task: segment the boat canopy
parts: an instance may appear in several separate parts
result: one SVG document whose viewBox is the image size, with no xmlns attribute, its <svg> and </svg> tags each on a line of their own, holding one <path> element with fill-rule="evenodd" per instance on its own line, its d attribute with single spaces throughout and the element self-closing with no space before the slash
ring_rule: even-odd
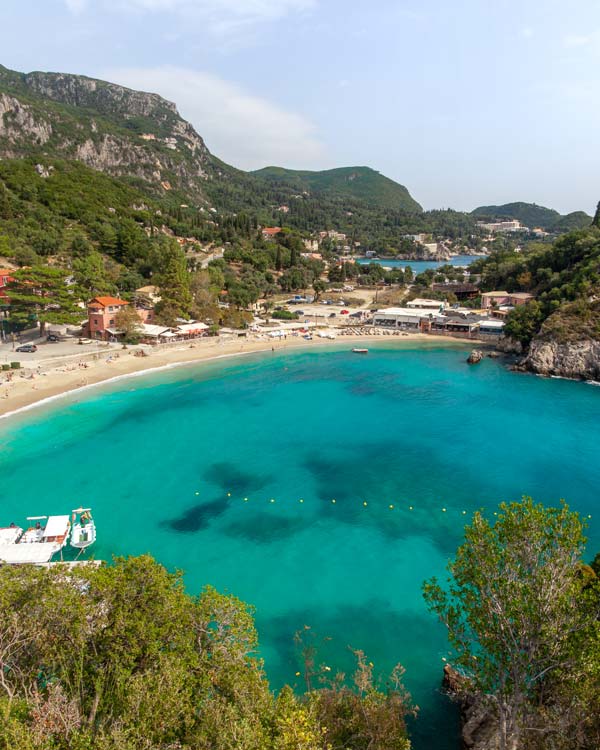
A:
<svg viewBox="0 0 600 750">
<path fill-rule="evenodd" d="M 68 533 L 70 524 L 70 519 L 68 515 L 63 515 L 59 516 L 50 516 L 43 533 L 43 538 L 45 539 L 65 536 Z"/>
<path fill-rule="evenodd" d="M 54 554 L 58 552 L 60 547 L 57 543 L 51 542 L 38 542 L 40 543 L 7 544 L 0 544 L 0 561 L 11 564 L 21 564 L 28 563 L 37 564 L 49 562 Z"/>
</svg>

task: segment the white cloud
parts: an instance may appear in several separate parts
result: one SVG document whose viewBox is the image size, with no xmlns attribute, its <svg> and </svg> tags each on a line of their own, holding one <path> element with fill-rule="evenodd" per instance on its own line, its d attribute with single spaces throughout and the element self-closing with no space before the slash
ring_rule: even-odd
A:
<svg viewBox="0 0 600 750">
<path fill-rule="evenodd" d="M 78 14 L 85 9 L 94 6 L 96 10 L 112 12 L 147 13 L 162 13 L 184 21 L 202 23 L 207 30 L 218 35 L 227 35 L 239 29 L 279 20 L 291 14 L 308 11 L 316 6 L 317 0 L 64 0 L 69 10 Z"/>
<path fill-rule="evenodd" d="M 242 169 L 253 169 L 272 164 L 300 168 L 321 168 L 325 157 L 325 150 L 318 138 L 315 126 L 301 115 L 286 111 L 266 99 L 247 93 L 239 86 L 208 73 L 182 68 L 167 66 L 150 69 L 138 68 L 111 69 L 100 72 L 103 78 L 133 88 L 157 93 L 176 103 L 182 116 L 191 122 L 215 155 Z"/>
<path fill-rule="evenodd" d="M 87 0 L 65 0 L 65 3 L 68 9 L 74 14 L 78 14 L 84 11 L 87 6 Z"/>
<path fill-rule="evenodd" d="M 598 31 L 594 31 L 587 34 L 568 34 L 563 39 L 564 46 L 568 48 L 580 48 L 594 46 L 600 46 L 600 30 Z"/>
</svg>

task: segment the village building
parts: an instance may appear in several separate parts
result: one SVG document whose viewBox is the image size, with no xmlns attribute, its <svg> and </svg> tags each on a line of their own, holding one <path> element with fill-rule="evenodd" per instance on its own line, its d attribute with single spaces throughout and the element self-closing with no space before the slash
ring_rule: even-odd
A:
<svg viewBox="0 0 600 750">
<path fill-rule="evenodd" d="M 506 221 L 486 222 L 477 222 L 478 227 L 492 234 L 497 233 L 502 233 L 524 231 L 528 231 L 527 227 L 523 226 L 519 220 L 504 220 Z"/>
<path fill-rule="evenodd" d="M 475 299 L 480 293 L 480 289 L 475 284 L 469 283 L 455 283 L 450 282 L 446 283 L 434 283 L 432 286 L 433 291 L 440 292 L 447 294 L 453 294 L 459 300 Z"/>
<path fill-rule="evenodd" d="M 273 240 L 275 236 L 282 231 L 282 227 L 266 227 L 262 229 L 262 235 L 263 239 L 269 240 Z"/>
<path fill-rule="evenodd" d="M 441 312 L 446 306 L 444 302 L 439 300 L 417 298 L 407 302 L 405 307 L 413 309 L 418 309 L 436 312 Z"/>
<path fill-rule="evenodd" d="M 99 296 L 92 299 L 87 305 L 88 320 L 84 327 L 88 336 L 95 339 L 108 340 L 111 335 L 109 329 L 114 328 L 115 324 L 116 316 L 120 310 L 129 305 L 129 302 L 110 296 Z"/>
<path fill-rule="evenodd" d="M 505 291 L 491 291 L 482 293 L 482 298 L 481 307 L 484 309 L 495 307 L 509 306 L 514 307 L 525 304 L 534 298 L 534 294 L 517 292 L 515 293 L 509 293 Z"/>
</svg>

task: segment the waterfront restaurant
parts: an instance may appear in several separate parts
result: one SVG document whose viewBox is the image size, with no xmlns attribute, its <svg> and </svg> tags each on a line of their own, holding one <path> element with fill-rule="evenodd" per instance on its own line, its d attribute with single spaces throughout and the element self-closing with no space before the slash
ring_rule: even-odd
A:
<svg viewBox="0 0 600 750">
<path fill-rule="evenodd" d="M 421 326 L 421 321 L 430 321 L 430 313 L 425 310 L 406 308 L 397 308 L 391 307 L 374 312 L 373 317 L 373 325 L 383 327 L 405 329 L 420 330 Z"/>
</svg>

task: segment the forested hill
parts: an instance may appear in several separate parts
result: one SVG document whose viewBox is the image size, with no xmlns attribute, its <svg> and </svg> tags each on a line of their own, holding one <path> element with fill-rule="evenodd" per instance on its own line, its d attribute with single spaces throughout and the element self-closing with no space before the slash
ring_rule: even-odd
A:
<svg viewBox="0 0 600 750">
<path fill-rule="evenodd" d="M 411 212 L 421 212 L 422 208 L 412 197 L 406 187 L 397 183 L 368 167 L 347 167 L 321 171 L 299 171 L 270 166 L 252 173 L 263 178 L 268 182 L 277 187 L 287 186 L 301 192 L 311 192 L 317 195 L 332 195 L 363 200 L 369 205 Z"/>
<path fill-rule="evenodd" d="M 383 226 L 385 237 L 399 233 L 400 224 L 408 230 L 418 231 L 412 216 L 422 210 L 404 187 L 366 167 L 341 169 L 320 173 L 290 173 L 291 179 L 274 178 L 268 169 L 264 174 L 243 172 L 229 165 L 210 153 L 201 136 L 178 113 L 176 105 L 157 95 L 78 75 L 45 72 L 19 73 L 0 66 L 0 159 L 24 158 L 37 159 L 43 166 L 48 160 L 78 161 L 93 169 L 124 181 L 158 199 L 228 213 L 244 211 L 253 215 L 263 224 L 282 224 L 312 231 L 325 228 L 351 232 L 363 238 L 377 236 L 376 227 Z"/>
<path fill-rule="evenodd" d="M 534 203 L 515 202 L 510 204 L 481 206 L 472 211 L 472 215 L 480 219 L 513 219 L 521 221 L 523 225 L 532 228 L 539 227 L 545 230 L 559 233 L 589 227 L 592 221 L 592 217 L 582 211 L 573 212 L 564 216 L 555 210 L 538 205 Z"/>
</svg>

